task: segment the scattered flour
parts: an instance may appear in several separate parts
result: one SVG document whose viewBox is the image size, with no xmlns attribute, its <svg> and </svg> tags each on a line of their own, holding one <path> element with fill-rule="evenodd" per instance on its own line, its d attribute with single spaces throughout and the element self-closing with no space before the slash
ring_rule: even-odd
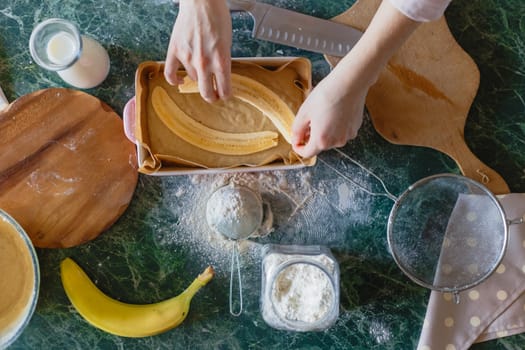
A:
<svg viewBox="0 0 525 350">
<path fill-rule="evenodd" d="M 249 239 L 238 241 L 238 247 L 245 265 L 260 262 L 260 246 L 257 242 L 288 244 L 319 244 L 331 246 L 340 246 L 348 241 L 346 235 L 351 225 L 367 223 L 371 218 L 370 209 L 374 198 L 349 184 L 343 179 L 331 173 L 323 174 L 328 169 L 321 167 L 307 168 L 290 171 L 255 172 L 167 177 L 161 178 L 162 203 L 151 211 L 148 221 L 157 224 L 154 228 L 157 244 L 169 246 L 175 245 L 181 249 L 189 249 L 194 257 L 206 263 L 210 263 L 219 270 L 228 271 L 234 242 L 213 230 L 206 221 L 206 210 L 209 199 L 217 189 L 229 184 L 235 184 L 247 187 L 260 195 L 263 202 L 263 220 L 259 230 L 250 235 Z"/>
<path fill-rule="evenodd" d="M 233 242 L 211 228 L 208 224 L 206 218 L 206 212 L 208 201 L 214 192 L 219 188 L 229 184 L 236 184 L 244 186 L 261 195 L 264 209 L 262 226 L 249 237 L 254 238 L 267 236 L 274 231 L 276 222 L 287 222 L 292 216 L 296 214 L 307 198 L 311 197 L 314 193 L 310 181 L 310 172 L 306 171 L 297 172 L 290 182 L 286 172 L 263 172 L 233 173 L 210 175 L 196 175 L 185 177 L 166 177 L 162 179 L 164 203 L 157 209 L 162 212 L 164 205 L 174 217 L 172 225 L 166 226 L 160 224 L 155 228 L 158 243 L 162 245 L 175 243 L 187 246 L 196 254 L 214 265 L 223 263 L 225 267 L 229 265 Z M 240 240 L 239 249 L 244 258 L 252 259 L 260 254 L 259 245 L 250 240 Z M 285 211 L 275 209 L 277 202 L 282 204 L 283 200 L 289 208 Z M 166 213 L 153 211 L 149 214 L 153 217 L 163 217 Z"/>
</svg>

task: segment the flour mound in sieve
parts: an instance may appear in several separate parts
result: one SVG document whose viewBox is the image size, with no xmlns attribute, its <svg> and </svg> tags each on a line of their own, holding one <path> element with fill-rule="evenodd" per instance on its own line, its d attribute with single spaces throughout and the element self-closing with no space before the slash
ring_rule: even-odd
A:
<svg viewBox="0 0 525 350">
<path fill-rule="evenodd" d="M 209 226 L 216 231 L 221 234 L 232 239 L 245 239 L 257 230 L 261 224 L 263 216 L 263 211 L 261 199 L 253 192 L 249 188 L 230 185 L 217 189 L 211 196 L 208 201 L 206 211 L 206 218 Z"/>
</svg>

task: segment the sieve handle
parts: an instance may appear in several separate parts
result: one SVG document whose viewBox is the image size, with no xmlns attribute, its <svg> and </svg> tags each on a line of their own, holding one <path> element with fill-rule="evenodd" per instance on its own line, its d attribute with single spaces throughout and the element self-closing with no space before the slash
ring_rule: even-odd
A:
<svg viewBox="0 0 525 350">
<path fill-rule="evenodd" d="M 243 303 L 242 284 L 240 268 L 239 255 L 238 242 L 234 241 L 233 244 L 233 248 L 231 262 L 230 280 L 229 303 L 229 308 L 231 315 L 236 316 L 236 317 L 241 315 L 243 310 Z M 237 275 L 239 294 L 239 310 L 237 311 L 234 310 L 233 299 L 233 290 L 235 270 L 237 271 Z"/>
<path fill-rule="evenodd" d="M 525 213 L 522 217 L 510 220 L 507 220 L 507 223 L 508 225 L 521 224 L 525 223 Z"/>
<path fill-rule="evenodd" d="M 460 302 L 460 295 L 458 291 L 453 292 L 453 298 L 454 304 L 458 305 Z"/>
<path fill-rule="evenodd" d="M 391 193 L 387 188 L 383 180 L 377 175 L 339 149 L 337 148 L 332 149 L 354 164 L 364 171 L 368 174 L 374 177 L 381 185 L 385 193 L 375 192 L 371 191 L 344 174 L 333 166 L 327 162 L 320 158 L 318 158 L 319 160 L 344 179 L 351 183 L 366 193 L 375 196 L 383 196 L 388 198 L 397 203 L 398 198 Z"/>
</svg>

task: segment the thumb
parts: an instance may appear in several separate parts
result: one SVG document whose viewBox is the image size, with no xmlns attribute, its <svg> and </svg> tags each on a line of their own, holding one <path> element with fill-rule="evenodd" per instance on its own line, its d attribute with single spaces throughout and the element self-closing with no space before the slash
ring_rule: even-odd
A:
<svg viewBox="0 0 525 350">
<path fill-rule="evenodd" d="M 304 113 L 301 113 L 300 109 L 293 122 L 291 131 L 292 135 L 292 146 L 302 146 L 308 142 L 310 135 L 310 121 Z"/>
<path fill-rule="evenodd" d="M 299 112 L 292 126 L 292 144 L 293 150 L 303 158 L 308 158 L 316 155 L 319 151 L 316 146 L 311 140 L 311 136 L 310 119 L 306 117 L 306 114 L 302 114 Z"/>
<path fill-rule="evenodd" d="M 293 150 L 302 157 L 305 158 L 309 158 L 314 156 L 318 154 L 322 149 L 318 148 L 314 141 L 308 140 L 306 144 L 294 144 L 293 146 Z"/>
<path fill-rule="evenodd" d="M 180 82 L 177 73 L 180 66 L 180 62 L 177 58 L 173 57 L 167 59 L 165 64 L 164 71 L 164 76 L 167 82 L 172 85 L 178 85 Z"/>
</svg>

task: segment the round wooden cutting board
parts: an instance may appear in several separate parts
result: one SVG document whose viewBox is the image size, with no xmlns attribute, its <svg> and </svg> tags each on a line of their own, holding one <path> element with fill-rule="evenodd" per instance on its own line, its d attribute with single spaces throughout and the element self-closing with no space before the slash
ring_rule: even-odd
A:
<svg viewBox="0 0 525 350">
<path fill-rule="evenodd" d="M 0 207 L 14 217 L 26 231 L 36 247 L 53 248 L 72 247 L 94 239 L 115 222 L 129 205 L 135 189 L 138 177 L 135 146 L 125 137 L 121 119 L 111 108 L 95 97 L 80 91 L 58 88 L 52 88 L 35 92 L 19 98 L 0 113 Z"/>
</svg>

